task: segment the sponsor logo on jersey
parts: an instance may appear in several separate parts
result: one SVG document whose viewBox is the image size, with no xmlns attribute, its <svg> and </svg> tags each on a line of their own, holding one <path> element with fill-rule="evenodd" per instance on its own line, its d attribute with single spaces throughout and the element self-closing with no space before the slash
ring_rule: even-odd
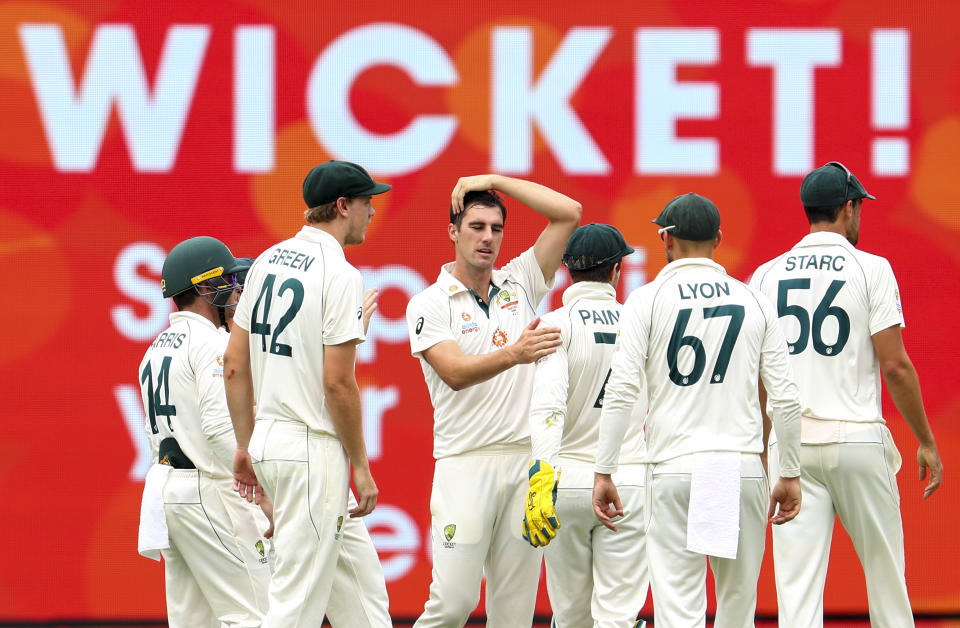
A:
<svg viewBox="0 0 960 628">
<path fill-rule="evenodd" d="M 223 354 L 216 356 L 216 361 L 217 367 L 214 368 L 212 375 L 217 378 L 224 378 L 224 365 Z"/>
<path fill-rule="evenodd" d="M 895 294 L 896 308 L 898 312 L 898 313 L 902 315 L 902 306 L 900 297 L 899 290 L 895 290 Z"/>
<path fill-rule="evenodd" d="M 496 304 L 502 309 L 506 309 L 513 314 L 517 314 L 519 309 L 519 304 L 517 292 L 511 292 L 507 289 L 503 289 L 496 295 L 495 300 Z"/>
<path fill-rule="evenodd" d="M 449 524 L 444 527 L 443 532 L 445 540 L 442 547 L 450 549 L 454 548 L 457 544 L 451 541 L 454 538 L 456 530 L 456 524 Z"/>
<path fill-rule="evenodd" d="M 424 316 L 423 318 L 422 316 L 418 318 L 415 329 L 416 334 L 419 335 L 422 331 L 422 330 L 424 323 Z"/>
<path fill-rule="evenodd" d="M 472 316 L 466 312 L 461 312 L 461 319 L 465 322 L 461 327 L 461 334 L 475 333 L 480 331 L 479 327 L 477 323 L 472 321 Z"/>
<path fill-rule="evenodd" d="M 548 427 L 552 427 L 558 425 L 562 416 L 562 413 L 555 411 L 548 415 L 545 419 L 545 425 Z"/>
<path fill-rule="evenodd" d="M 341 514 L 337 520 L 337 525 L 335 535 L 335 539 L 340 539 L 341 535 L 342 526 L 344 518 Z"/>
<path fill-rule="evenodd" d="M 493 334 L 492 338 L 492 342 L 496 347 L 501 348 L 507 344 L 508 340 L 507 334 L 503 330 L 498 328 Z"/>
</svg>

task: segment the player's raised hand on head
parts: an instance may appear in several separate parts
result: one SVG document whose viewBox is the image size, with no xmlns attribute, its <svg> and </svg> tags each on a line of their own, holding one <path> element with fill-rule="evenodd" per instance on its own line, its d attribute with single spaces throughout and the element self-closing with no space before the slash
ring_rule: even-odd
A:
<svg viewBox="0 0 960 628">
<path fill-rule="evenodd" d="M 595 514 L 602 524 L 613 531 L 618 530 L 612 519 L 618 516 L 622 517 L 624 513 L 618 493 L 610 474 L 595 473 L 595 479 L 593 493 L 593 506 Z"/>
<path fill-rule="evenodd" d="M 942 463 L 937 449 L 935 445 L 928 447 L 922 446 L 918 448 L 917 455 L 919 479 L 922 481 L 927 478 L 927 474 L 929 470 L 929 481 L 924 490 L 923 498 L 926 499 L 932 495 L 941 485 L 943 468 Z"/>
<path fill-rule="evenodd" d="M 259 485 L 255 474 L 253 470 L 251 456 L 247 450 L 238 448 L 235 453 L 233 463 L 234 490 L 249 502 L 253 502 L 260 503 L 260 496 Z"/>
<path fill-rule="evenodd" d="M 363 324 L 364 334 L 366 334 L 369 328 L 370 321 L 373 314 L 376 310 L 378 305 L 378 288 L 371 288 L 364 293 L 363 310 Z"/>
<path fill-rule="evenodd" d="M 562 343 L 560 335 L 560 329 L 556 327 L 547 327 L 537 328 L 541 319 L 537 317 L 525 328 L 517 342 L 508 346 L 514 355 L 514 363 L 519 364 L 531 363 L 544 356 L 555 352 Z"/>
<path fill-rule="evenodd" d="M 378 496 L 378 489 L 368 467 L 361 467 L 353 466 L 353 482 L 356 494 L 358 504 L 357 508 L 351 509 L 349 512 L 350 517 L 361 517 L 366 515 L 373 511 L 376 505 Z"/>
<path fill-rule="evenodd" d="M 489 174 L 477 175 L 459 178 L 455 186 L 451 195 L 451 206 L 455 215 L 464 210 L 463 203 L 463 199 L 466 194 L 471 191 L 482 191 L 494 189 L 494 183 L 495 175 Z"/>
<path fill-rule="evenodd" d="M 801 501 L 800 477 L 788 478 L 781 477 L 771 491 L 768 518 L 773 525 L 779 525 L 794 519 L 800 511 Z"/>
</svg>

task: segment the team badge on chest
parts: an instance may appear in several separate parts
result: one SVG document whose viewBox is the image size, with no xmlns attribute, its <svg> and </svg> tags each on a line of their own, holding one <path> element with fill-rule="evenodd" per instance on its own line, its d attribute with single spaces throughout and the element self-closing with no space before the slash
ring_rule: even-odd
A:
<svg viewBox="0 0 960 628">
<path fill-rule="evenodd" d="M 512 314 L 516 315 L 519 310 L 519 305 L 518 294 L 507 289 L 502 289 L 495 297 L 495 301 L 501 310 L 506 309 Z"/>
<path fill-rule="evenodd" d="M 492 334 L 492 342 L 496 347 L 500 348 L 506 345 L 508 341 L 508 338 L 506 332 L 499 328 Z"/>
</svg>

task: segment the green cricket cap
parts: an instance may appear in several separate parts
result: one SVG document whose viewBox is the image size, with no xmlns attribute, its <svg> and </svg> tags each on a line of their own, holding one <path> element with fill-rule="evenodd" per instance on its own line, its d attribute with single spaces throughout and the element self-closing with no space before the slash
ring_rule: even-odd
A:
<svg viewBox="0 0 960 628">
<path fill-rule="evenodd" d="M 367 171 L 359 165 L 345 161 L 332 160 L 316 166 L 308 172 L 303 182 L 302 194 L 308 209 L 333 202 L 340 197 L 355 197 L 372 196 L 386 192 L 391 189 L 391 185 L 374 181 Z"/>
<path fill-rule="evenodd" d="M 801 185 L 800 192 L 801 204 L 806 207 L 836 207 L 844 204 L 849 200 L 854 200 L 865 198 L 875 200 L 874 196 L 868 193 L 859 180 L 840 162 L 832 161 L 812 171 L 805 177 Z"/>
<path fill-rule="evenodd" d="M 720 215 L 716 206 L 710 199 L 694 193 L 688 193 L 676 197 L 670 201 L 652 222 L 667 230 L 674 237 L 685 240 L 696 241 L 712 240 L 717 236 L 720 226 Z"/>
<path fill-rule="evenodd" d="M 591 223 L 577 228 L 568 241 L 562 259 L 563 264 L 570 270 L 579 271 L 584 271 L 599 267 L 618 260 L 634 252 L 633 248 L 628 245 L 622 235 L 616 228 L 609 224 Z"/>
<path fill-rule="evenodd" d="M 245 283 L 246 276 L 255 259 L 247 257 L 245 258 L 236 258 L 237 265 L 236 276 L 237 285 L 243 286 Z"/>
</svg>

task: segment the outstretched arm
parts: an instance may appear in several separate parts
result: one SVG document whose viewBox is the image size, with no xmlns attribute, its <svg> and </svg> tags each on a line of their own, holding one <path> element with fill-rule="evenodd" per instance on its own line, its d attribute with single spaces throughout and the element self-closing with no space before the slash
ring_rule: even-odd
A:
<svg viewBox="0 0 960 628">
<path fill-rule="evenodd" d="M 925 413 L 917 374 L 905 350 L 899 325 L 895 325 L 876 333 L 871 337 L 879 362 L 879 366 L 892 399 L 919 442 L 917 454 L 918 470 L 920 480 L 925 480 L 929 471 L 929 481 L 922 495 L 925 499 L 932 495 L 941 484 L 943 468 L 934 438 Z"/>
<path fill-rule="evenodd" d="M 452 340 L 444 340 L 422 351 L 424 358 L 448 386 L 456 391 L 487 380 L 516 365 L 530 363 L 543 356 L 554 352 L 561 343 L 559 329 L 554 327 L 537 328 L 540 319 L 536 318 L 526 327 L 518 341 L 493 352 L 477 355 L 467 355 L 462 353 L 458 344 Z"/>
<path fill-rule="evenodd" d="M 452 193 L 451 203 L 455 213 L 463 210 L 463 197 L 468 191 L 495 190 L 503 193 L 526 205 L 549 220 L 549 223 L 537 240 L 534 246 L 534 253 L 546 281 L 550 282 L 561 262 L 562 254 L 571 235 L 578 225 L 582 214 L 582 207 L 580 203 L 548 187 L 529 181 L 493 174 L 488 174 L 460 178 Z"/>
</svg>

